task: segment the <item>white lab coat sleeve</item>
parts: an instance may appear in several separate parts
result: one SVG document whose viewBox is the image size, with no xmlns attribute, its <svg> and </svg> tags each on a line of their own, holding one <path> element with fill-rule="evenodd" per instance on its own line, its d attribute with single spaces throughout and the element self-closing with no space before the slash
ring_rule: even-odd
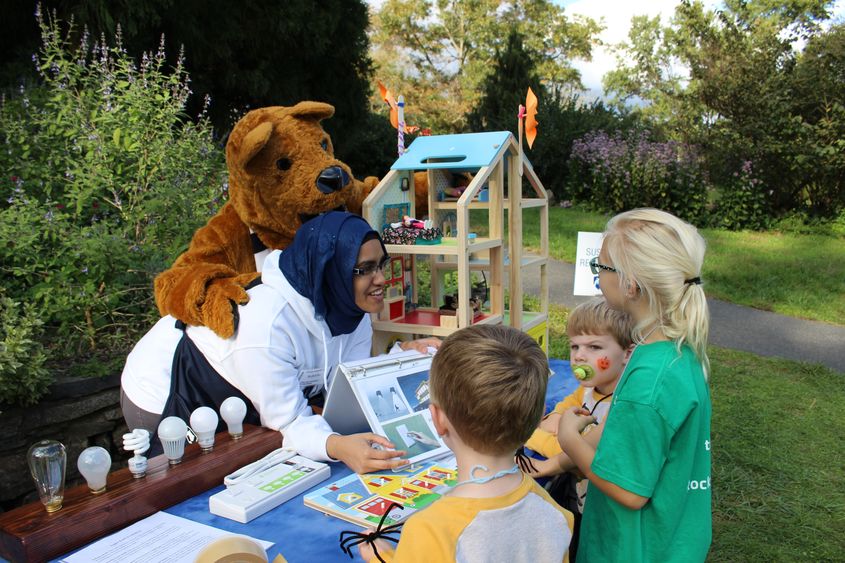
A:
<svg viewBox="0 0 845 563">
<path fill-rule="evenodd" d="M 332 430 L 323 417 L 314 414 L 302 392 L 290 337 L 285 331 L 275 331 L 269 346 L 242 347 L 233 352 L 230 358 L 233 373 L 241 374 L 239 388 L 253 403 L 259 413 L 262 426 L 280 431 L 283 435 L 283 445 L 293 449 L 299 454 L 314 460 L 323 461 L 329 460 L 325 447 L 326 441 Z"/>
</svg>

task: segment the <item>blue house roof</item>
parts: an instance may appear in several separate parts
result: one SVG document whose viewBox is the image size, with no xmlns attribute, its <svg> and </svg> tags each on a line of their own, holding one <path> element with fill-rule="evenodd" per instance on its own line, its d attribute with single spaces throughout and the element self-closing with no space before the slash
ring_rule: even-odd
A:
<svg viewBox="0 0 845 563">
<path fill-rule="evenodd" d="M 391 167 L 394 170 L 423 170 L 428 169 L 475 170 L 481 167 L 492 165 L 494 160 L 502 145 L 506 143 L 511 135 L 508 131 L 429 136 L 422 136 L 415 139 L 403 155 L 398 158 Z"/>
</svg>

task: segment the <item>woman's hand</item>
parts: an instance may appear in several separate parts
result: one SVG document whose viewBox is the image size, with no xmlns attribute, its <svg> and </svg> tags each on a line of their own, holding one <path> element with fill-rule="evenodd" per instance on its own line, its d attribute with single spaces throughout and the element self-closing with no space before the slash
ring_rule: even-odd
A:
<svg viewBox="0 0 845 563">
<path fill-rule="evenodd" d="M 548 432 L 553 435 L 557 435 L 558 430 L 559 422 L 561 418 L 561 414 L 556 412 L 550 412 L 547 416 L 543 418 L 538 426 L 542 430 Z"/>
<path fill-rule="evenodd" d="M 406 451 L 394 450 L 394 446 L 388 439 L 373 433 L 361 433 L 344 436 L 334 434 L 330 435 L 326 442 L 326 451 L 329 457 L 342 461 L 353 471 L 360 474 L 380 470 L 397 468 L 409 464 L 408 460 L 396 459 L 406 454 Z"/>
<path fill-rule="evenodd" d="M 439 348 L 442 343 L 441 339 L 434 337 L 425 338 L 408 341 L 399 342 L 400 347 L 403 351 L 414 350 L 424 354 L 429 352 L 429 348 L 439 349 Z"/>
<path fill-rule="evenodd" d="M 590 415 L 589 411 L 581 407 L 570 407 L 563 412 L 560 419 L 557 432 L 558 441 L 562 449 L 566 452 L 567 446 L 574 439 L 581 439 L 581 432 L 588 426 L 596 422 L 595 416 Z"/>
</svg>

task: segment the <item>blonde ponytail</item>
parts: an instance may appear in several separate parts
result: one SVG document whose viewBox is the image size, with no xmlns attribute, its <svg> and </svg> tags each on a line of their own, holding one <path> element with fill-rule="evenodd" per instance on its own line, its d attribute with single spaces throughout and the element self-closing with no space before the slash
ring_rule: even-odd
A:
<svg viewBox="0 0 845 563">
<path fill-rule="evenodd" d="M 612 263 L 619 271 L 620 288 L 634 282 L 649 302 L 649 314 L 634 329 L 641 339 L 644 328 L 658 325 L 666 337 L 675 341 L 679 350 L 684 343 L 688 344 L 701 362 L 707 378 L 710 369 L 707 347 L 709 332 L 709 313 L 706 298 L 700 282 L 700 275 L 706 247 L 706 243 L 695 227 L 664 211 L 644 208 L 631 210 L 613 217 L 607 225 L 603 244 Z"/>
</svg>

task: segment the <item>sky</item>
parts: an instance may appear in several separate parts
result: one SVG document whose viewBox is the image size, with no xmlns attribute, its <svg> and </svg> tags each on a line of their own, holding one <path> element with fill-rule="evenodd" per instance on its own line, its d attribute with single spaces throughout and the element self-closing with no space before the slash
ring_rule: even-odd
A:
<svg viewBox="0 0 845 563">
<path fill-rule="evenodd" d="M 605 30 L 600 36 L 605 45 L 612 45 L 626 40 L 631 20 L 634 15 L 647 15 L 651 17 L 660 14 L 662 22 L 667 22 L 680 2 L 676 0 L 649 0 L 645 2 L 638 2 L 631 0 L 555 0 L 558 4 L 564 7 L 567 14 L 581 14 L 599 21 L 603 19 Z M 583 85 L 588 92 L 588 97 L 599 97 L 602 93 L 601 83 L 603 75 L 617 66 L 615 56 L 606 47 L 595 47 L 591 62 L 574 61 L 574 66 L 581 72 Z M 837 0 L 832 11 L 835 19 L 845 19 L 845 0 Z M 720 2 L 713 0 L 705 0 L 706 5 L 715 7 Z"/>
</svg>

